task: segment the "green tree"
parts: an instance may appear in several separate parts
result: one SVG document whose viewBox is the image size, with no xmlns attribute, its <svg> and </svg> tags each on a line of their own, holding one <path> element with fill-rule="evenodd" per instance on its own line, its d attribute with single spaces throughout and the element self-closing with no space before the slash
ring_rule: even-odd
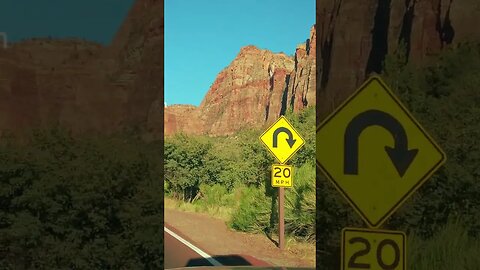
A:
<svg viewBox="0 0 480 270">
<path fill-rule="evenodd" d="M 128 268 L 141 269 L 160 268 L 163 262 L 162 241 L 163 192 L 160 180 L 161 170 L 159 166 L 161 149 L 154 151 L 142 142 L 119 137 L 79 138 L 75 139 L 61 130 L 56 129 L 49 131 L 38 131 L 27 143 L 17 140 L 3 141 L 0 145 L 0 242 L 1 269 L 113 269 Z"/>
<path fill-rule="evenodd" d="M 389 84 L 397 86 L 394 89 L 414 115 L 445 151 L 447 156 L 447 162 L 420 190 L 392 219 L 389 226 L 401 228 L 417 228 L 422 236 L 429 236 L 440 229 L 447 221 L 449 215 L 456 214 L 464 217 L 472 234 L 478 234 L 480 227 L 480 222 L 478 218 L 480 211 L 480 184 L 479 180 L 480 146 L 477 142 L 480 138 L 480 110 L 478 106 L 480 97 L 477 86 L 480 81 L 480 45 L 473 43 L 464 43 L 446 50 L 438 56 L 429 60 L 429 64 L 423 67 L 417 67 L 412 64 L 398 60 L 404 58 L 401 51 L 387 58 L 384 76 Z"/>
</svg>

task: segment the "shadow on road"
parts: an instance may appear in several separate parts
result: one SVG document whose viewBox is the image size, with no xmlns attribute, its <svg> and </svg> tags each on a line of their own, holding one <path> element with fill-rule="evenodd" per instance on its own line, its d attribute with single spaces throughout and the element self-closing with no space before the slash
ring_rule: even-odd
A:
<svg viewBox="0 0 480 270">
<path fill-rule="evenodd" d="M 242 256 L 236 255 L 223 255 L 221 256 L 213 256 L 212 258 L 221 263 L 222 265 L 227 266 L 251 266 L 252 264 L 244 258 Z M 195 258 L 189 260 L 186 266 L 188 267 L 197 266 L 209 266 L 211 265 L 206 258 Z"/>
</svg>

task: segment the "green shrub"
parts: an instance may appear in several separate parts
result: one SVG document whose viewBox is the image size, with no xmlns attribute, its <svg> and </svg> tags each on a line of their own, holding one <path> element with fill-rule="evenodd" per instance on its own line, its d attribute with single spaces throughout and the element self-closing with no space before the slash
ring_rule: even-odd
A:
<svg viewBox="0 0 480 270">
<path fill-rule="evenodd" d="M 132 139 L 116 137 L 74 139 L 60 129 L 47 132 L 38 132 L 27 142 L 13 140 L 7 141 L 3 140 L 0 144 L 0 246 L 1 269 L 83 269 L 160 268 L 163 262 L 162 242 L 163 190 L 160 182 L 161 170 L 158 165 L 160 160 L 160 149 L 155 152 L 143 143 Z"/>
<path fill-rule="evenodd" d="M 312 161 L 303 165 L 299 168 L 294 168 L 293 183 L 293 188 L 285 188 L 285 230 L 288 234 L 304 238 L 306 240 L 310 241 L 314 240 L 316 236 L 315 230 L 315 215 L 316 211 L 315 190 L 315 166 Z"/>
<path fill-rule="evenodd" d="M 304 139 L 306 144 L 295 154 L 290 163 L 296 167 L 299 167 L 306 163 L 311 162 L 315 163 L 316 149 L 316 127 L 315 125 L 316 121 L 315 106 L 311 106 L 298 113 L 294 114 L 293 112 L 289 111 L 286 115 L 287 118 Z"/>
<path fill-rule="evenodd" d="M 265 192 L 258 188 L 254 187 L 245 187 L 241 192 L 241 196 L 238 208 L 233 213 L 229 226 L 234 229 L 247 232 L 264 232 L 269 230 L 271 213 L 271 201 L 265 194 Z"/>
<path fill-rule="evenodd" d="M 394 55 L 387 58 L 384 76 L 389 84 L 395 86 L 394 90 L 406 104 L 409 109 L 418 120 L 434 138 L 447 154 L 447 162 L 406 204 L 389 222 L 389 227 L 407 230 L 411 227 L 417 229 L 419 234 L 430 236 L 446 224 L 449 215 L 459 215 L 465 218 L 470 233 L 477 235 L 480 231 L 480 199 L 480 170 L 478 164 L 480 164 L 480 114 L 480 93 L 477 89 L 480 82 L 480 45 L 471 43 L 464 43 L 446 50 L 440 55 L 431 59 L 425 67 L 418 68 L 404 61 L 401 51 Z"/>
<path fill-rule="evenodd" d="M 285 234 L 311 241 L 315 239 L 315 172 L 313 163 L 308 163 L 297 169 L 294 169 L 294 187 L 285 191 Z M 269 233 L 278 230 L 278 211 L 277 192 L 272 193 L 269 197 L 264 189 L 253 187 L 243 188 L 240 194 L 240 203 L 232 215 L 232 219 L 230 225 L 233 229 L 249 232 L 262 232 Z"/>
<path fill-rule="evenodd" d="M 164 194 L 167 195 L 171 194 L 170 185 L 169 187 L 168 181 L 163 181 L 164 187 Z"/>
<path fill-rule="evenodd" d="M 216 175 L 212 175 L 209 170 L 212 166 L 205 166 L 210 163 L 206 158 L 212 145 L 208 138 L 194 137 L 188 137 L 183 135 L 179 135 L 165 142 L 165 147 L 164 151 L 165 159 L 165 181 L 167 181 L 171 192 L 175 197 L 180 198 L 186 201 L 193 201 L 199 190 L 200 184 L 208 182 L 211 177 L 216 177 Z"/>
<path fill-rule="evenodd" d="M 200 187 L 200 191 L 202 195 L 201 199 L 198 201 L 207 206 L 227 206 L 234 207 L 235 203 L 234 193 L 229 193 L 226 187 L 222 185 L 218 184 L 211 185 L 202 184 Z"/>
<path fill-rule="evenodd" d="M 229 225 L 236 230 L 255 232 L 270 232 L 277 229 L 277 194 L 275 189 L 271 187 L 271 165 L 277 163 L 269 152 L 263 146 L 258 139 L 263 130 L 257 129 L 244 129 L 231 136 L 210 138 L 206 136 L 189 136 L 179 135 L 166 139 L 165 154 L 165 177 L 170 195 L 188 202 L 194 201 L 195 207 L 207 212 L 215 212 L 216 207 L 227 207 L 231 209 L 232 217 Z M 293 178 L 298 179 L 298 185 L 293 190 L 286 193 L 286 198 L 291 204 L 286 206 L 286 233 L 310 240 L 314 239 L 315 216 L 314 211 L 315 200 L 314 179 L 315 169 L 313 165 L 315 161 L 315 108 L 312 106 L 299 113 L 288 112 L 287 117 L 307 142 L 290 162 L 299 170 Z"/>
<path fill-rule="evenodd" d="M 434 269 L 439 270 L 462 269 L 478 269 L 480 264 L 480 239 L 469 236 L 468 229 L 463 222 L 459 220 L 450 219 L 434 236 L 426 240 L 415 233 L 411 233 L 408 238 L 407 245 L 407 269 L 418 270 L 427 270 Z"/>
</svg>

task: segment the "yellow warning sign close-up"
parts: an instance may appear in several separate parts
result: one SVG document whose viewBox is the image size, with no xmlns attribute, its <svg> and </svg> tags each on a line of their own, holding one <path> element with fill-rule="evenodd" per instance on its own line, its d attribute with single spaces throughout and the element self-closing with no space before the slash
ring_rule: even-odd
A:
<svg viewBox="0 0 480 270">
<path fill-rule="evenodd" d="M 370 227 L 378 227 L 417 189 L 446 161 L 445 154 L 408 111 L 379 77 L 374 76 L 366 82 L 317 128 L 316 141 L 316 151 L 317 165 L 334 184 L 339 191 L 362 217 Z"/>
<path fill-rule="evenodd" d="M 344 228 L 342 231 L 341 254 L 341 270 L 348 270 L 360 269 L 381 270 L 388 269 L 393 270 L 406 270 L 406 237 L 404 233 L 400 231 L 393 231 L 352 228 Z"/>
<path fill-rule="evenodd" d="M 284 116 L 282 116 L 274 123 L 260 136 L 260 140 L 264 145 L 273 155 L 281 164 L 284 164 L 304 145 L 305 141 L 300 135 L 293 127 Z"/>
<path fill-rule="evenodd" d="M 271 181 L 272 187 L 286 187 L 288 188 L 293 187 L 293 166 L 287 165 L 281 165 L 275 164 L 273 165 L 272 166 L 272 174 Z"/>
</svg>

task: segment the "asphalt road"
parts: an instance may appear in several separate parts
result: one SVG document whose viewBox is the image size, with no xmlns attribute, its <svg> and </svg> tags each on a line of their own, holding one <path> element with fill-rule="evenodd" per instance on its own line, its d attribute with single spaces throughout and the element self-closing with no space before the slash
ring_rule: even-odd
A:
<svg viewBox="0 0 480 270">
<path fill-rule="evenodd" d="M 190 240 L 184 239 L 187 238 L 178 231 L 172 228 L 164 227 L 164 245 L 165 249 L 164 251 L 165 265 L 164 265 L 166 269 L 183 267 L 194 266 L 213 266 L 217 263 L 214 261 L 204 258 L 205 257 L 209 258 L 210 256 L 201 249 L 194 244 Z"/>
<path fill-rule="evenodd" d="M 269 266 L 269 264 L 250 256 L 240 255 L 227 255 L 215 256 L 209 254 L 183 234 L 177 230 L 169 226 L 164 227 L 164 263 L 165 269 L 196 266 L 256 266 Z"/>
</svg>

